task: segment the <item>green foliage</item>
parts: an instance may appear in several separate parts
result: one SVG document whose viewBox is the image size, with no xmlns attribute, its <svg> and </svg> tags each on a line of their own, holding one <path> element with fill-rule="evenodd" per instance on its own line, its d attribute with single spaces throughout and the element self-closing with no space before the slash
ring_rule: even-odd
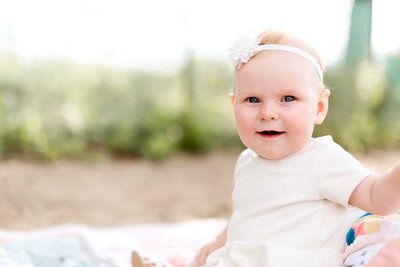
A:
<svg viewBox="0 0 400 267">
<path fill-rule="evenodd" d="M 230 147 L 236 135 L 231 120 L 222 123 L 228 110 L 227 99 L 228 89 L 223 82 L 231 80 L 225 75 L 230 75 L 228 69 L 221 63 L 213 65 L 198 63 L 197 66 L 207 69 L 194 89 L 199 91 L 195 98 L 188 99 L 180 73 L 165 73 L 135 70 L 112 69 L 107 67 L 78 65 L 67 61 L 41 61 L 26 63 L 15 57 L 3 56 L 0 62 L 0 140 L 0 156 L 7 157 L 21 155 L 51 160 L 63 157 L 84 157 L 96 153 L 115 155 L 143 156 L 154 158 L 161 158 L 179 151 L 199 152 L 214 148 Z M 191 105 L 186 104 L 193 101 Z"/>
<path fill-rule="evenodd" d="M 232 86 L 232 75 L 229 67 L 222 61 L 190 60 L 180 73 L 147 71 L 75 64 L 71 62 L 51 60 L 27 62 L 12 56 L 0 55 L 0 156 L 7 157 L 20 155 L 49 160 L 65 157 L 84 157 L 94 155 L 117 155 L 142 156 L 156 159 L 184 151 L 194 153 L 217 149 L 236 149 L 242 147 L 236 133 L 228 95 Z M 397 116 L 400 99 L 400 85 L 398 81 L 398 60 L 393 59 L 386 70 L 376 65 L 366 64 L 356 71 L 337 68 L 326 73 L 326 82 L 332 89 L 331 107 L 326 123 L 317 129 L 317 134 L 332 134 L 338 141 L 351 150 L 362 151 L 368 148 L 398 146 L 400 126 Z"/>
<path fill-rule="evenodd" d="M 399 147 L 400 143 L 398 131 L 400 126 L 398 115 L 400 99 L 399 85 L 387 81 L 389 72 L 375 62 L 369 61 L 363 63 L 357 68 L 338 67 L 333 70 L 327 72 L 325 82 L 331 89 L 332 93 L 330 101 L 330 108 L 329 114 L 323 126 L 317 129 L 317 133 L 330 133 L 335 139 L 349 150 L 362 153 L 369 149 L 378 148 L 390 148 Z M 397 73 L 400 73 L 400 68 L 397 68 Z"/>
</svg>

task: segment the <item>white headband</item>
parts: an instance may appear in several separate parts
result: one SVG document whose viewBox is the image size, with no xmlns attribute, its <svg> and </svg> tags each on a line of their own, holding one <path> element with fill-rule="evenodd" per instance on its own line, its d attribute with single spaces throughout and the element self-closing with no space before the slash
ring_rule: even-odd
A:
<svg viewBox="0 0 400 267">
<path fill-rule="evenodd" d="M 278 44 L 269 44 L 259 45 L 260 41 L 259 37 L 253 38 L 243 36 L 236 42 L 235 42 L 233 47 L 228 50 L 228 55 L 235 69 L 239 69 L 242 65 L 246 63 L 257 53 L 264 51 L 270 50 L 285 51 L 293 53 L 301 56 L 313 64 L 322 82 L 323 82 L 323 72 L 320 65 L 316 59 L 309 53 L 302 49 L 293 46 Z"/>
</svg>

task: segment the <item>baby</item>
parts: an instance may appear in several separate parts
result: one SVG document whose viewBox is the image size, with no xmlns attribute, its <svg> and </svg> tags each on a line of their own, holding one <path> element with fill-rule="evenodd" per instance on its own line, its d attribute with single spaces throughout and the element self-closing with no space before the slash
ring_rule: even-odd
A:
<svg viewBox="0 0 400 267">
<path fill-rule="evenodd" d="M 400 206 L 400 164 L 380 176 L 366 169 L 352 156 L 332 140 L 330 136 L 312 138 L 314 126 L 322 123 L 327 115 L 330 90 L 325 87 L 323 81 L 323 65 L 317 53 L 302 40 L 288 34 L 272 30 L 268 30 L 255 38 L 242 38 L 230 51 L 234 67 L 234 87 L 230 98 L 238 133 L 247 149 L 239 156 L 234 173 L 233 212 L 227 226 L 215 240 L 202 248 L 190 266 L 225 267 L 281 267 L 306 266 L 337 267 L 342 266 L 345 234 L 348 227 L 346 223 L 351 205 L 375 214 L 386 214 L 396 211 Z"/>
<path fill-rule="evenodd" d="M 382 175 L 375 174 L 363 167 L 355 158 L 334 142 L 330 136 L 312 138 L 314 126 L 322 123 L 327 115 L 330 92 L 323 84 L 323 65 L 317 53 L 303 41 L 289 34 L 269 29 L 257 37 L 243 38 L 230 50 L 235 69 L 233 91 L 230 98 L 238 132 L 241 140 L 247 148 L 238 158 L 234 174 L 233 213 L 225 229 L 211 242 L 202 248 L 190 266 L 223 267 L 339 267 L 343 265 L 343 256 L 348 217 L 351 205 L 375 214 L 385 215 L 395 211 L 400 208 L 400 163 Z M 145 262 L 135 253 L 132 258 L 135 266 L 155 266 L 155 263 Z"/>
</svg>

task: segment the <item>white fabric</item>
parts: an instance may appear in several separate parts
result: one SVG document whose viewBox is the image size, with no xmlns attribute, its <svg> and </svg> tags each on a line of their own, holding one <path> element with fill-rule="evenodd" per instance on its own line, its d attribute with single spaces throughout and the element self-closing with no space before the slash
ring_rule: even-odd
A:
<svg viewBox="0 0 400 267">
<path fill-rule="evenodd" d="M 228 229 L 228 236 L 226 245 L 209 256 L 207 260 L 207 267 L 228 267 L 232 266 L 249 267 L 284 267 L 303 266 L 336 267 L 341 266 L 345 240 L 346 220 L 349 211 L 348 206 L 348 200 L 355 187 L 372 172 L 365 169 L 356 159 L 334 142 L 330 136 L 320 138 L 312 139 L 303 149 L 292 155 L 280 160 L 267 160 L 257 156 L 254 152 L 248 149 L 241 154 L 238 160 L 235 171 L 235 182 L 233 194 L 233 212 Z"/>
<path fill-rule="evenodd" d="M 290 52 L 298 55 L 301 56 L 307 60 L 311 63 L 312 63 L 316 70 L 322 82 L 323 82 L 323 72 L 320 65 L 316 59 L 310 54 L 304 50 L 293 46 L 277 44 L 265 44 L 263 45 L 259 45 L 256 47 L 254 52 L 260 52 L 268 50 L 274 50 Z"/>
</svg>

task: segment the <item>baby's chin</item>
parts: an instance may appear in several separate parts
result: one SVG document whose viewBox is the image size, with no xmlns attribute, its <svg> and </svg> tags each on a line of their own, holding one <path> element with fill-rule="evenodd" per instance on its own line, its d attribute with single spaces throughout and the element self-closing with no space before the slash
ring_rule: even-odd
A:
<svg viewBox="0 0 400 267">
<path fill-rule="evenodd" d="M 255 152 L 257 155 L 258 156 L 267 160 L 279 160 L 284 158 L 292 154 L 293 153 L 268 153 L 262 152 L 258 153 L 256 150 Z"/>
<path fill-rule="evenodd" d="M 267 160 L 280 160 L 288 157 L 295 154 L 303 149 L 304 146 L 302 146 L 298 148 L 288 149 L 290 150 L 285 149 L 271 150 L 267 150 L 261 151 L 257 149 L 253 150 L 256 154 L 258 156 Z"/>
</svg>

